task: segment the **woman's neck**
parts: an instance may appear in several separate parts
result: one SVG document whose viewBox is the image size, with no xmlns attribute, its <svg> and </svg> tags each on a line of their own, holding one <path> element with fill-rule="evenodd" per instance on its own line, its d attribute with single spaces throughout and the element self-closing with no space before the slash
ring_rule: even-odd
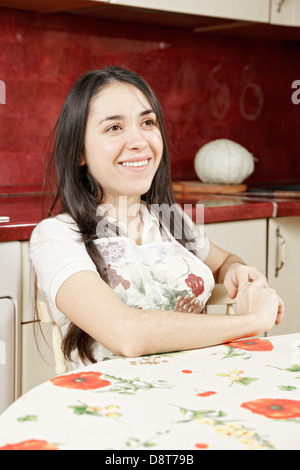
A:
<svg viewBox="0 0 300 470">
<path fill-rule="evenodd" d="M 101 207 L 105 210 L 106 215 L 110 216 L 120 222 L 124 223 L 127 227 L 129 236 L 136 241 L 137 244 L 141 244 L 142 240 L 142 236 L 143 224 L 141 216 L 140 207 L 142 203 L 140 197 L 134 197 L 120 196 L 112 200 L 105 200 Z"/>
</svg>

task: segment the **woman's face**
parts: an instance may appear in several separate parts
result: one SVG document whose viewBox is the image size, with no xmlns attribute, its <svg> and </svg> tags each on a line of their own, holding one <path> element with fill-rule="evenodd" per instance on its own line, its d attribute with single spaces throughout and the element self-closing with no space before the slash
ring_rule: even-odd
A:
<svg viewBox="0 0 300 470">
<path fill-rule="evenodd" d="M 135 200 L 148 191 L 151 185 L 153 178 L 161 160 L 163 149 L 163 143 L 161 133 L 157 123 L 157 118 L 146 96 L 137 88 L 129 84 L 116 82 L 102 89 L 91 102 L 85 137 L 85 154 L 81 163 L 86 164 L 90 172 L 98 181 L 103 189 L 104 197 L 103 202 L 115 204 L 118 196 L 126 196 Z"/>
</svg>

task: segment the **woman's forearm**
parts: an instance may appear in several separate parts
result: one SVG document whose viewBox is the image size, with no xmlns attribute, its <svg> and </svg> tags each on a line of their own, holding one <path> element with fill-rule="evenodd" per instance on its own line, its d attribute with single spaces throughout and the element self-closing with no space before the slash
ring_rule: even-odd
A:
<svg viewBox="0 0 300 470">
<path fill-rule="evenodd" d="M 121 354 L 130 357 L 135 357 L 143 355 L 162 353 L 166 352 L 201 348 L 220 344 L 237 339 L 242 337 L 253 336 L 260 333 L 253 314 L 242 315 L 196 314 L 154 310 L 140 310 L 137 312 L 133 312 L 123 324 L 123 330 L 122 335 L 126 331 L 126 340 L 123 344 Z"/>
<path fill-rule="evenodd" d="M 97 274 L 91 271 L 83 271 L 72 276 L 62 285 L 58 292 L 56 299 L 57 306 L 67 317 L 95 340 L 113 352 L 118 355 L 130 357 L 174 351 L 200 348 L 224 343 L 239 338 L 253 336 L 271 328 L 275 324 L 278 308 L 278 296 L 267 289 L 263 289 L 253 282 L 239 294 L 238 305 L 241 305 L 240 311 L 241 315 L 221 315 L 186 313 L 173 311 L 138 309 L 126 305 Z"/>
</svg>

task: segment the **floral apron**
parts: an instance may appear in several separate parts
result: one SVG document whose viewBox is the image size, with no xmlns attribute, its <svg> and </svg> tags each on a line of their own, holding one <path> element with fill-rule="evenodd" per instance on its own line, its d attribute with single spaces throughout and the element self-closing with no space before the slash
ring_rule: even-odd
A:
<svg viewBox="0 0 300 470">
<path fill-rule="evenodd" d="M 211 270 L 198 258 L 186 249 L 174 239 L 164 241 L 164 240 L 138 245 L 130 237 L 111 237 L 98 239 L 95 243 L 103 256 L 106 266 L 109 283 L 114 292 L 128 305 L 135 308 L 150 309 L 174 310 L 178 297 L 185 297 L 190 294 L 194 294 L 203 308 L 211 294 L 214 284 L 214 280 Z"/>
</svg>

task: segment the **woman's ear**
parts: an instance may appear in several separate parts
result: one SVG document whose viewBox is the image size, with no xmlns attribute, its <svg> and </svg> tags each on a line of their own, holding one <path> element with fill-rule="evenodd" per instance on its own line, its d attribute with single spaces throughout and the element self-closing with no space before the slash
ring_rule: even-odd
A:
<svg viewBox="0 0 300 470">
<path fill-rule="evenodd" d="M 85 157 L 83 154 L 80 159 L 79 166 L 84 166 L 86 164 Z"/>
</svg>

